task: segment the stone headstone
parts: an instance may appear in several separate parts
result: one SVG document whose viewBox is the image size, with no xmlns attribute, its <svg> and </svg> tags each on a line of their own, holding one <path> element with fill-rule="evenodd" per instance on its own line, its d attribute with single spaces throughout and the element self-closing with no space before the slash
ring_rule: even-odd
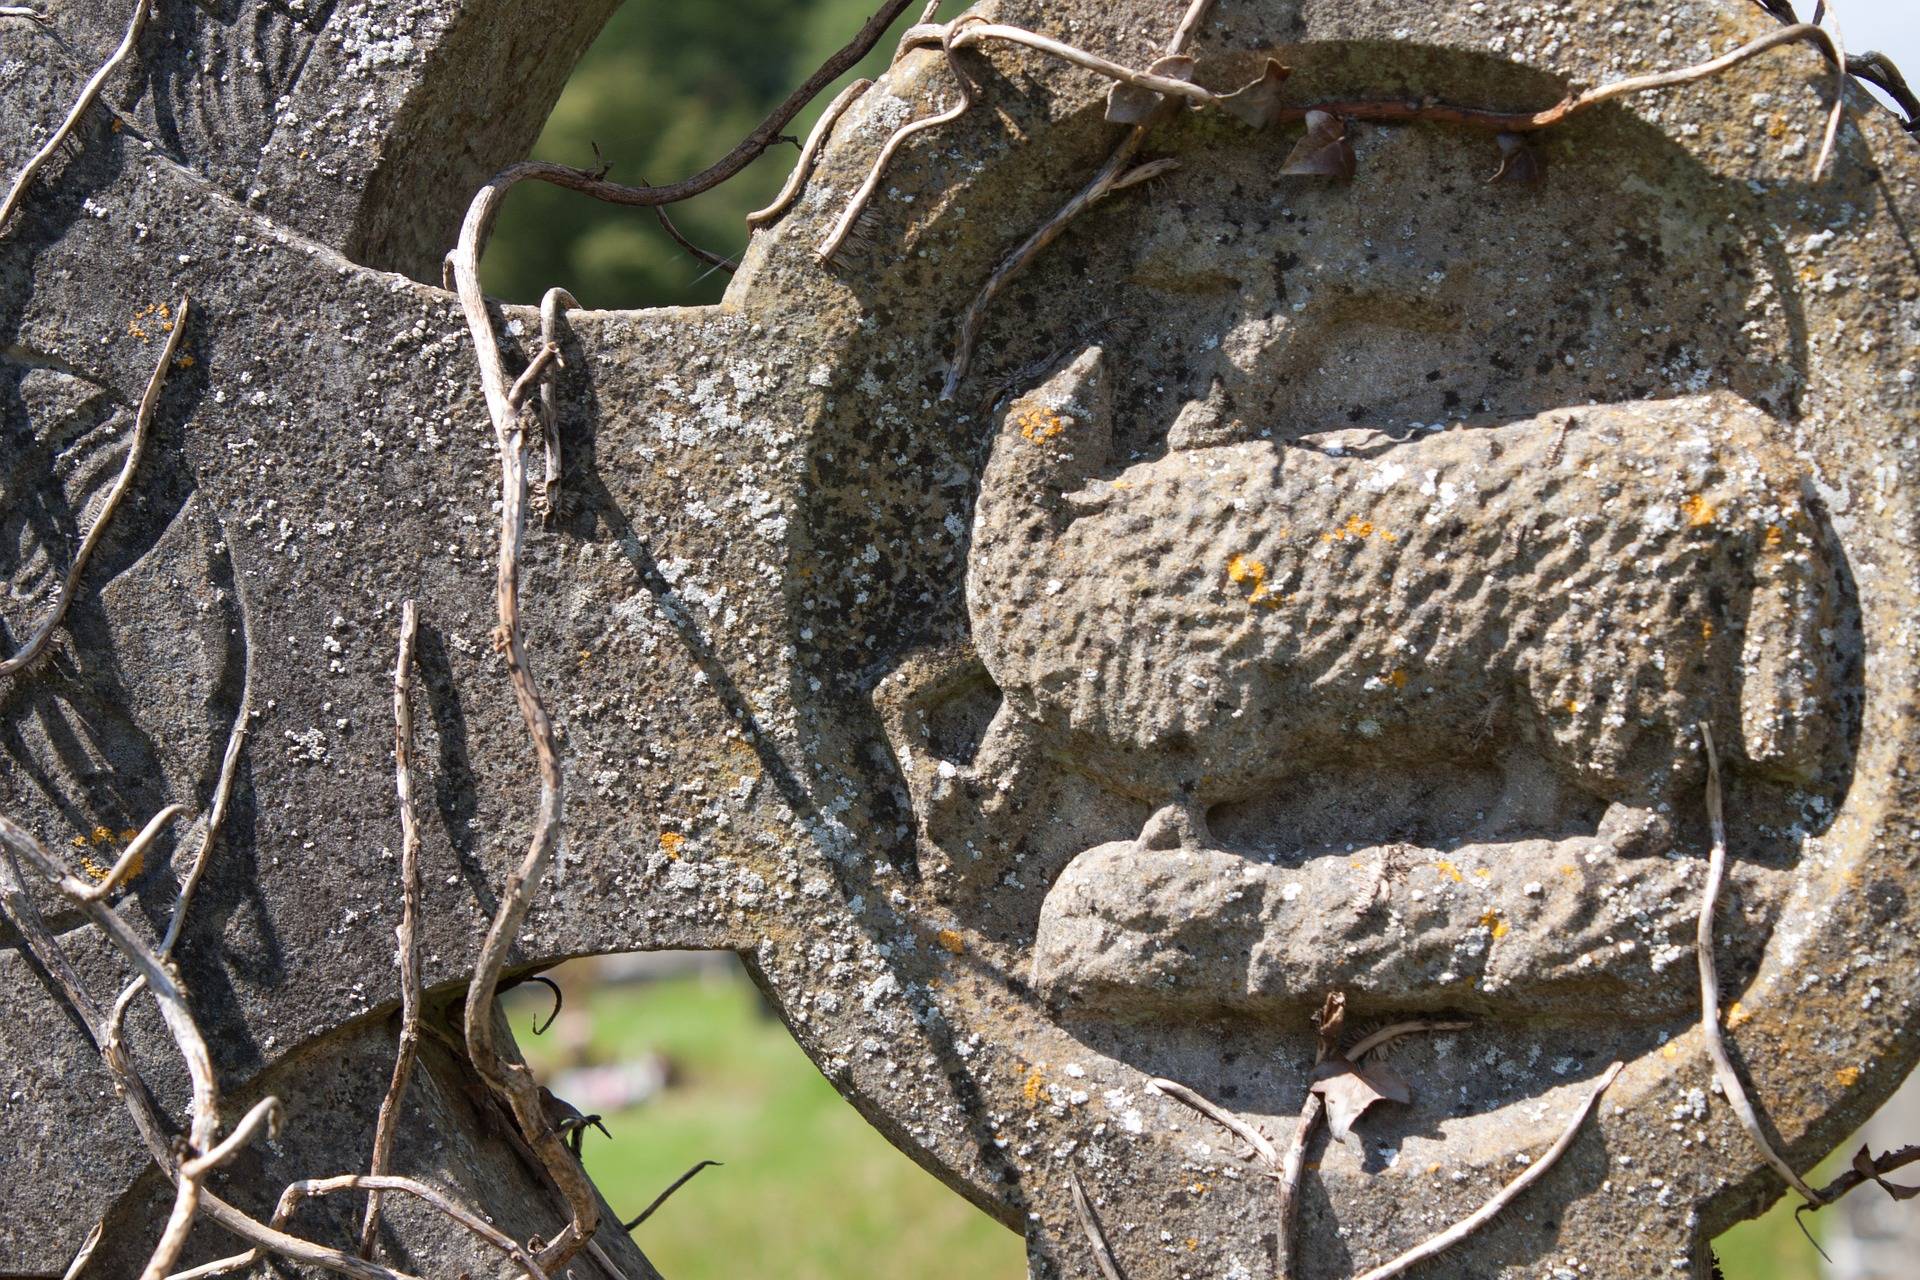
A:
<svg viewBox="0 0 1920 1280">
<path fill-rule="evenodd" d="M 1909 140 L 1859 95 L 1830 176 L 1808 179 L 1831 78 L 1817 53 L 1788 47 L 1706 82 L 1596 110 L 1542 136 L 1540 182 L 1488 184 L 1500 155 L 1488 135 L 1448 125 L 1353 126 L 1353 181 L 1280 174 L 1298 133 L 1186 113 L 1150 139 L 1178 168 L 1089 212 L 998 299 L 956 400 L 939 398 L 959 316 L 996 265 L 1089 179 L 1117 142 L 1099 78 L 1026 50 L 966 53 L 982 106 L 904 147 L 836 270 L 812 252 L 896 126 L 955 100 L 938 51 L 909 53 L 841 119 L 797 208 L 759 233 L 719 307 L 569 315 L 559 384 L 571 511 L 532 537 L 524 581 L 533 663 L 563 729 L 570 790 L 566 836 L 519 943 L 516 972 L 596 951 L 699 947 L 740 951 L 820 1069 L 895 1142 L 1025 1238 L 1034 1276 L 1098 1275 L 1067 1187 L 1076 1171 L 1129 1278 L 1271 1274 L 1274 1188 L 1221 1131 L 1145 1086 L 1170 1076 L 1285 1139 L 1311 1078 L 1314 1006 L 1342 989 L 1360 1026 L 1443 1012 L 1472 1024 L 1393 1048 L 1412 1101 L 1375 1109 L 1306 1179 L 1300 1275 L 1355 1275 L 1462 1217 L 1545 1148 L 1608 1062 L 1629 1065 L 1564 1161 L 1498 1220 L 1431 1266 L 1429 1275 L 1705 1276 L 1704 1242 L 1780 1192 L 1713 1087 L 1699 1029 L 1691 943 L 1706 849 L 1700 722 L 1722 743 L 1734 870 L 1718 928 L 1735 1054 L 1792 1163 L 1805 1169 L 1891 1091 L 1915 1057 L 1914 746 L 1916 171 Z M 363 1165 L 393 1036 L 397 845 L 386 703 L 399 600 L 420 600 L 428 983 L 456 995 L 532 820 L 533 763 L 489 636 L 496 460 L 459 309 L 432 283 L 467 191 L 526 142 L 602 10 L 519 16 L 448 4 L 178 7 L 1 239 L 9 646 L 31 629 L 120 444 L 178 294 L 197 307 L 145 464 L 51 656 L 0 692 L 0 805 L 59 847 L 99 859 L 162 803 L 204 807 L 242 693 L 256 712 L 235 807 L 179 956 L 235 1106 L 269 1091 L 288 1099 L 292 1130 L 223 1179 L 222 1193 L 264 1216 L 286 1181 Z M 1194 41 L 1202 83 L 1237 84 L 1271 52 L 1292 68 L 1287 101 L 1391 97 L 1537 109 L 1581 82 L 1707 59 L 1768 28 L 1758 8 L 1223 2 Z M 17 946 L 0 953 L 7 1135 L 23 1174 L 0 1189 L 3 1269 L 56 1275 L 103 1215 L 102 1273 L 138 1270 L 166 1201 L 83 1035 Z M 563 1214 L 435 1042 L 396 1163 L 453 1185 L 523 1236 L 556 1230 Z M 1 128 L 11 172 L 114 37 L 105 6 L 81 6 L 46 32 L 0 26 L 23 77 Z M 1158 54 L 1182 5 L 1004 3 L 981 9 L 1139 66 Z M 387 1248 L 424 1272 L 498 1264 L 396 1205 Z M 164 929 L 178 872 L 158 856 L 120 901 L 129 918 Z M 134 1027 L 141 1059 L 176 1115 L 185 1094 L 156 1021 Z M 76 916 L 53 914 L 97 994 L 123 976 Z M 357 1207 L 342 1201 L 296 1225 L 344 1243 Z M 509 339 L 531 346 L 533 314 L 502 308 Z M 189 1261 L 233 1247 L 203 1224 Z"/>
</svg>

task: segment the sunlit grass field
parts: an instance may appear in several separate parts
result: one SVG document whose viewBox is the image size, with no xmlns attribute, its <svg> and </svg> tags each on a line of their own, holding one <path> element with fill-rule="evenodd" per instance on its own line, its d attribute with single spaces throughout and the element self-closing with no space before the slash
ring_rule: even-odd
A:
<svg viewBox="0 0 1920 1280">
<path fill-rule="evenodd" d="M 704 1158 L 725 1162 L 698 1175 L 639 1228 L 635 1239 L 669 1280 L 864 1280 L 1021 1280 L 1025 1273 L 1020 1240 L 950 1191 L 874 1132 L 815 1070 L 741 971 L 729 969 L 638 984 L 592 986 L 585 996 L 592 1058 L 599 1062 L 635 1061 L 650 1053 L 664 1054 L 680 1073 L 674 1085 L 636 1108 L 604 1116 L 614 1140 L 590 1132 L 584 1148 L 587 1166 L 617 1211 L 630 1218 L 689 1167 Z M 1717 1246 L 1726 1280 L 1820 1280 L 1820 1259 L 1794 1224 L 1785 1199 L 1768 1214 L 1723 1236 Z M 518 1040 L 538 1068 L 551 1069 L 558 1054 L 554 1039 L 529 1034 L 551 1005 L 546 991 L 529 985 L 510 993 L 508 1004 Z M 1816 1185 L 1836 1170 L 1821 1169 Z"/>
</svg>

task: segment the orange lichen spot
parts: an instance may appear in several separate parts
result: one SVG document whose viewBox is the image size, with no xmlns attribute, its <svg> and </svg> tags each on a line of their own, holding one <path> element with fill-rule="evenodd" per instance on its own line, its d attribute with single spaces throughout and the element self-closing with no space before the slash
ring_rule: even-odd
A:
<svg viewBox="0 0 1920 1280">
<path fill-rule="evenodd" d="M 1736 1000 L 1729 1006 L 1725 1019 L 1725 1025 L 1729 1030 L 1736 1029 L 1751 1019 L 1753 1015 L 1741 1002 Z"/>
<path fill-rule="evenodd" d="M 1844 1087 L 1851 1087 L 1856 1084 L 1861 1074 L 1860 1068 L 1850 1065 L 1836 1069 L 1833 1074 L 1837 1083 Z"/>
<path fill-rule="evenodd" d="M 1355 515 L 1350 515 L 1344 524 L 1333 530 L 1321 533 L 1321 541 L 1332 542 L 1349 540 L 1362 541 L 1369 537 L 1377 536 L 1389 541 L 1397 540 L 1395 534 L 1379 528 L 1372 522 Z"/>
<path fill-rule="evenodd" d="M 86 836 L 82 835 L 78 835 L 72 838 L 72 845 L 77 848 L 85 848 L 88 842 Z"/>
<path fill-rule="evenodd" d="M 1436 871 L 1442 876 L 1452 880 L 1456 883 L 1462 883 L 1465 877 L 1453 861 L 1443 860 L 1434 864 Z"/>
<path fill-rule="evenodd" d="M 1045 1075 L 1042 1069 L 1045 1064 L 1038 1064 L 1029 1067 L 1022 1089 L 1023 1096 L 1029 1106 L 1037 1106 L 1042 1096 L 1045 1084 Z"/>
<path fill-rule="evenodd" d="M 1678 1048 L 1676 1044 L 1670 1042 L 1662 1047 L 1660 1051 L 1662 1058 L 1669 1060 L 1676 1060 L 1678 1057 Z"/>
<path fill-rule="evenodd" d="M 1497 940 L 1503 938 L 1509 931 L 1510 926 L 1497 912 L 1489 910 L 1480 919 L 1479 924 L 1488 929 L 1493 939 Z"/>
<path fill-rule="evenodd" d="M 136 838 L 139 833 L 137 829 L 129 827 L 121 830 L 118 834 L 118 838 L 123 842 L 130 842 Z"/>
<path fill-rule="evenodd" d="M 1016 420 L 1016 425 L 1024 438 L 1033 443 L 1042 443 L 1063 433 L 1072 423 L 1072 419 L 1048 409 L 1033 407 L 1023 411 Z"/>
<path fill-rule="evenodd" d="M 1431 1175 L 1438 1174 L 1442 1168 L 1442 1164 L 1435 1162 L 1428 1165 L 1425 1173 Z"/>
<path fill-rule="evenodd" d="M 1711 619 L 1703 619 L 1700 627 L 1702 642 L 1710 642 L 1714 634 L 1714 627 Z"/>
<path fill-rule="evenodd" d="M 1405 689 L 1408 679 L 1406 671 L 1397 667 L 1386 676 L 1386 682 L 1396 689 Z"/>
<path fill-rule="evenodd" d="M 659 845 L 669 858 L 678 860 L 687 838 L 681 833 L 670 831 L 662 831 L 659 836 Z"/>
<path fill-rule="evenodd" d="M 113 838 L 113 833 L 111 829 L 105 826 L 96 826 L 90 834 L 91 843 L 95 845 L 102 845 L 111 842 Z"/>
<path fill-rule="evenodd" d="M 1578 715 L 1582 709 L 1582 705 L 1579 700 L 1570 698 L 1563 705 L 1565 712 L 1570 715 Z"/>
<path fill-rule="evenodd" d="M 1717 510 L 1705 495 L 1695 494 L 1687 497 L 1680 505 L 1689 525 L 1696 528 L 1710 526 L 1716 518 Z"/>
<path fill-rule="evenodd" d="M 1209 1188 L 1208 1183 L 1196 1181 L 1189 1185 L 1189 1192 L 1197 1195 L 1206 1193 Z"/>
<path fill-rule="evenodd" d="M 966 944 L 964 938 L 957 930 L 946 928 L 938 931 L 935 940 L 941 948 L 956 956 L 964 955 L 966 951 Z"/>
<path fill-rule="evenodd" d="M 1768 525 L 1764 535 L 1764 544 L 1767 549 L 1776 549 L 1784 542 L 1784 533 L 1778 525 Z"/>
<path fill-rule="evenodd" d="M 173 364 L 174 369 L 184 370 L 193 367 L 196 362 L 194 357 L 190 354 L 181 354 L 174 359 Z"/>
<path fill-rule="evenodd" d="M 1571 877 L 1577 875 L 1577 868 L 1572 865 L 1562 865 L 1559 869 L 1560 874 Z"/>
<path fill-rule="evenodd" d="M 1193 1237 L 1189 1237 L 1184 1241 L 1189 1251 L 1196 1251 L 1198 1247 L 1198 1239 Z"/>
<path fill-rule="evenodd" d="M 1236 553 L 1228 558 L 1226 569 L 1228 580 L 1236 585 L 1248 588 L 1247 603 L 1260 603 L 1272 608 L 1283 602 L 1285 597 L 1271 591 L 1266 580 L 1267 569 L 1264 563 L 1243 554 Z"/>
<path fill-rule="evenodd" d="M 117 134 L 123 131 L 124 121 L 117 117 L 112 120 L 110 127 L 111 132 Z"/>
</svg>

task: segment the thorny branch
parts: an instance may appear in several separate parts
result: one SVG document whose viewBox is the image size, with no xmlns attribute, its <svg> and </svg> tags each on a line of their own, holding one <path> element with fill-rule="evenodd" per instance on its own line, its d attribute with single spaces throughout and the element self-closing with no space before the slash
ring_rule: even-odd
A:
<svg viewBox="0 0 1920 1280">
<path fill-rule="evenodd" d="M 146 445 L 149 427 L 167 374 L 186 329 L 190 311 L 190 299 L 183 295 L 158 361 L 142 395 L 137 411 L 126 459 L 71 562 L 46 619 L 14 656 L 0 661 L 0 677 L 11 675 L 35 661 L 63 620 L 79 580 L 108 523 L 131 483 Z M 0 210 L 0 223 L 4 223 L 5 212 Z"/>
<path fill-rule="evenodd" d="M 1875 51 L 1859 54 L 1848 54 L 1845 59 L 1846 72 L 1853 77 L 1877 86 L 1893 99 L 1903 113 L 1902 127 L 1907 133 L 1920 135 L 1920 98 L 1915 95 L 1897 66 L 1885 54 Z M 1793 24 L 1799 21 L 1791 0 L 1754 0 L 1757 5 L 1784 24 Z M 1822 15 L 1816 11 L 1816 23 Z"/>
<path fill-rule="evenodd" d="M 136 47 L 150 12 L 151 0 L 135 0 L 134 10 L 120 44 L 86 83 L 68 114 L 40 149 L 29 158 L 0 202 L 0 231 L 4 229 L 35 176 L 74 132 L 111 74 L 128 58 Z M 32 9 L 9 9 L 5 16 L 25 17 L 44 22 L 47 16 Z"/>
<path fill-rule="evenodd" d="M 399 1110 L 411 1076 L 420 1037 L 422 968 L 417 936 L 421 891 L 420 846 L 411 775 L 411 758 L 414 735 L 410 696 L 418 616 L 414 600 L 403 602 L 393 686 L 395 733 L 395 785 L 402 835 L 400 863 L 402 914 L 396 930 L 401 996 L 401 1021 L 395 1061 L 389 1086 L 378 1113 L 373 1148 L 369 1162 L 369 1177 L 385 1175 L 397 1136 Z M 377 1239 L 381 1209 L 381 1191 L 370 1189 L 360 1232 L 359 1252 L 371 1259 Z"/>
<path fill-rule="evenodd" d="M 1697 923 L 1697 956 L 1700 985 L 1702 1034 L 1718 1081 L 1743 1129 L 1747 1132 L 1765 1162 L 1810 1205 L 1817 1207 L 1824 1202 L 1820 1193 L 1811 1188 L 1775 1150 L 1763 1132 L 1756 1110 L 1730 1060 L 1720 1022 L 1720 998 L 1714 942 L 1714 917 L 1726 870 L 1727 851 L 1720 774 L 1711 726 L 1703 721 L 1699 726 L 1708 766 L 1706 801 L 1712 840 L 1707 878 Z"/>
</svg>

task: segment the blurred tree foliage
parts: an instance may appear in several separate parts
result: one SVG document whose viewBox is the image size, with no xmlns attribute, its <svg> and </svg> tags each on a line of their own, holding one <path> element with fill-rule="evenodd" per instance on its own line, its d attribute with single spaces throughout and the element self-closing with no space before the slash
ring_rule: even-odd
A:
<svg viewBox="0 0 1920 1280">
<path fill-rule="evenodd" d="M 725 6 L 676 0 L 625 0 L 573 74 L 533 151 L 534 157 L 592 168 L 596 143 L 614 181 L 666 183 L 692 175 L 718 159 L 861 27 L 881 0 L 730 0 Z M 729 277 L 689 257 L 669 240 L 650 210 L 612 206 L 544 184 L 528 182 L 510 194 L 483 264 L 483 281 L 491 295 L 532 304 L 549 286 L 564 285 L 588 308 L 707 304 L 720 298 Z M 784 181 L 799 151 L 781 143 L 723 186 L 667 209 L 681 233 L 706 249 L 736 258 L 746 243 L 745 213 L 766 204 Z M 845 80 L 879 74 L 921 6 L 915 5 Z M 785 131 L 802 140 L 841 85 L 823 92 Z"/>
</svg>

